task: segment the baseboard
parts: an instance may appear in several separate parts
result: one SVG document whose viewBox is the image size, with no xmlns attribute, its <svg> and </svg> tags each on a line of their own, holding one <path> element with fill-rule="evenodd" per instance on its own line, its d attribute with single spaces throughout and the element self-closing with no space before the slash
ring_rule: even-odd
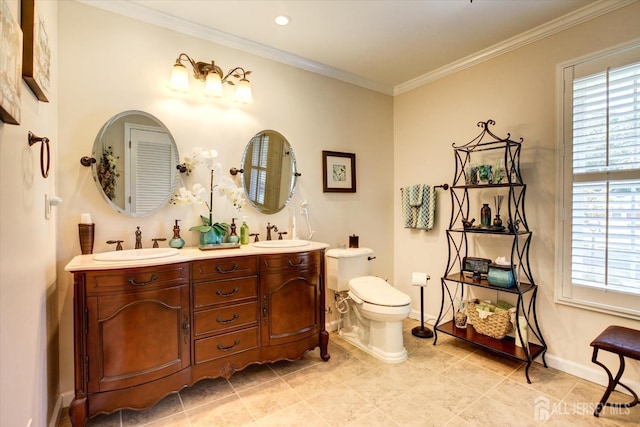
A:
<svg viewBox="0 0 640 427">
<path fill-rule="evenodd" d="M 412 309 L 408 317 L 415 320 L 421 321 L 421 318 L 420 311 L 416 309 Z M 436 317 L 425 314 L 424 317 L 425 324 L 431 326 L 435 325 Z"/>
<path fill-rule="evenodd" d="M 547 353 L 545 357 L 548 366 L 563 372 L 573 375 L 577 377 L 606 387 L 608 384 L 608 377 L 602 368 L 594 366 L 583 365 L 557 357 L 552 354 Z M 621 381 L 633 390 L 640 390 L 640 382 L 627 379 L 623 377 Z M 631 394 L 625 389 L 621 387 L 617 387 L 615 390 L 629 395 Z M 618 370 L 618 366 L 616 365 L 608 368 L 614 373 Z"/>
<path fill-rule="evenodd" d="M 326 323 L 325 324 L 325 329 L 326 331 L 331 332 L 338 330 L 339 326 L 339 321 L 337 320 L 333 320 L 333 321 Z"/>
<path fill-rule="evenodd" d="M 63 401 L 63 407 L 69 407 L 71 403 L 75 396 L 74 392 L 71 390 L 66 392 L 65 392 L 61 394 Z"/>
<path fill-rule="evenodd" d="M 48 425 L 50 427 L 57 427 L 59 424 L 60 418 L 64 407 L 65 407 L 63 403 L 63 396 L 59 395 L 57 399 L 50 419 Z"/>
</svg>

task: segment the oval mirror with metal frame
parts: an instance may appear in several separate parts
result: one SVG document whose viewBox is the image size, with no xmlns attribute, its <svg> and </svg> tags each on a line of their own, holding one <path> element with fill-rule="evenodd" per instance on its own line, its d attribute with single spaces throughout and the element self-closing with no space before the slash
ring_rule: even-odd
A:
<svg viewBox="0 0 640 427">
<path fill-rule="evenodd" d="M 93 176 L 99 191 L 107 203 L 116 211 L 129 216 L 138 217 L 148 215 L 165 205 L 174 193 L 179 180 L 179 172 L 177 168 L 179 156 L 176 144 L 170 132 L 162 122 L 150 114 L 142 111 L 130 110 L 115 115 L 104 124 L 98 133 L 93 146 L 92 155 L 96 161 L 91 165 Z"/>
<path fill-rule="evenodd" d="M 284 208 L 289 202 L 293 196 L 298 176 L 294 151 L 285 137 L 277 131 L 271 130 L 265 130 L 256 134 L 248 143 L 243 154 L 242 163 L 243 174 L 241 180 L 247 200 L 257 211 L 267 214 L 275 214 Z"/>
</svg>

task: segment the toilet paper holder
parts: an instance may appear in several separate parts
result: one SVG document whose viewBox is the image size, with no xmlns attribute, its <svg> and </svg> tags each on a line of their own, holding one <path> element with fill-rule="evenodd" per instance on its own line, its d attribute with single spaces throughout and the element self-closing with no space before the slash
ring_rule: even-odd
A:
<svg viewBox="0 0 640 427">
<path fill-rule="evenodd" d="M 424 289 L 427 285 L 430 278 L 429 274 L 423 273 L 415 273 L 415 271 L 412 275 L 412 283 L 415 285 L 420 286 L 420 312 L 421 324 L 417 326 L 412 329 L 412 335 L 413 335 L 419 338 L 430 338 L 434 335 L 433 331 L 425 327 L 424 316 Z"/>
</svg>

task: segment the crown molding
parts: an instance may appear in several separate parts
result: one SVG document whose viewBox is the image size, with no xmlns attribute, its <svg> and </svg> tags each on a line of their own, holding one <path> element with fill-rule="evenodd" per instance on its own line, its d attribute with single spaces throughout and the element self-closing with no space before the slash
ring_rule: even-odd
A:
<svg viewBox="0 0 640 427">
<path fill-rule="evenodd" d="M 98 8 L 140 21 L 145 22 L 228 47 L 269 59 L 308 71 L 389 95 L 393 95 L 393 87 L 369 80 L 357 75 L 340 70 L 315 61 L 236 36 L 208 27 L 150 9 L 135 3 L 131 3 L 125 0 L 74 0 L 80 3 Z"/>
<path fill-rule="evenodd" d="M 503 54 L 540 40 L 615 10 L 633 3 L 639 0 L 598 0 L 598 1 L 530 30 L 456 61 L 394 87 L 393 95 L 399 95 L 455 73 L 489 60 Z"/>
<path fill-rule="evenodd" d="M 74 0 L 80 3 L 169 29 L 177 32 L 206 40 L 305 70 L 388 95 L 399 95 L 521 47 L 638 1 L 639 0 L 599 0 L 584 7 L 540 26 L 449 64 L 393 87 L 369 80 L 357 75 L 340 70 L 315 61 L 201 25 L 165 14 L 125 0 Z"/>
</svg>

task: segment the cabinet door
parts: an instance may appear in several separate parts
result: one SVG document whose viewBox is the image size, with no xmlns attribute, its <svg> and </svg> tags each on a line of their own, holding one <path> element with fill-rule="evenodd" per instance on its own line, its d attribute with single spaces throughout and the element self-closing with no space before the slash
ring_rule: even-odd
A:
<svg viewBox="0 0 640 427">
<path fill-rule="evenodd" d="M 320 301 L 319 268 L 309 270 L 297 271 L 287 270 L 262 274 L 260 280 L 261 285 L 262 333 L 262 345 L 275 345 L 293 342 L 317 334 L 320 330 Z"/>
<path fill-rule="evenodd" d="M 189 366 L 190 362 L 190 334 L 189 291 L 187 285 L 161 289 L 141 290 L 134 292 L 89 296 L 87 303 L 88 391 L 92 392 L 114 390 L 141 384 L 167 376 Z"/>
</svg>

